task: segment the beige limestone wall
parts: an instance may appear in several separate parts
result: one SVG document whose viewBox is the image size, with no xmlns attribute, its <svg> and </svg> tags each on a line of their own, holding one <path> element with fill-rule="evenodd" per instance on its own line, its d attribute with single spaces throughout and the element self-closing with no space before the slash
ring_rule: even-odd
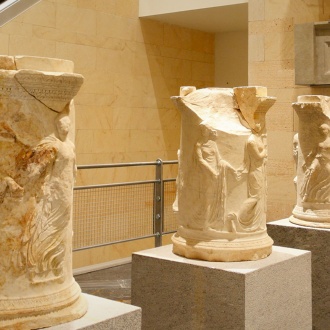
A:
<svg viewBox="0 0 330 330">
<path fill-rule="evenodd" d="M 248 32 L 247 31 L 237 31 L 217 33 L 215 36 L 215 86 L 220 87 L 229 87 L 246 86 L 248 83 Z"/>
<path fill-rule="evenodd" d="M 76 144 L 77 164 L 110 163 L 140 161 L 151 161 L 161 158 L 165 160 L 176 159 L 180 133 L 180 116 L 170 100 L 170 96 L 178 94 L 181 85 L 194 85 L 198 88 L 214 85 L 214 35 L 149 20 L 139 20 L 138 15 L 138 0 L 44 0 L 0 28 L 0 54 L 54 57 L 72 60 L 75 64 L 75 71 L 86 78 L 79 95 L 75 98 L 76 114 Z M 154 177 L 154 169 L 148 171 L 141 169 L 134 171 L 116 169 L 111 171 L 85 171 L 78 173 L 76 185 L 149 179 Z M 92 263 L 105 262 L 113 258 L 127 257 L 134 249 L 142 249 L 138 243 L 134 248 L 130 242 L 128 250 L 121 255 L 113 252 L 114 248 L 103 248 L 101 253 L 95 251 L 79 252 L 79 260 L 74 263 L 80 267 Z M 168 176 L 176 177 L 176 167 L 173 166 Z"/>
<path fill-rule="evenodd" d="M 75 71 L 84 75 L 86 79 L 79 96 L 75 99 L 76 109 L 76 148 L 78 164 L 139 161 L 154 160 L 158 157 L 165 159 L 176 159 L 176 154 L 179 143 L 179 114 L 169 99 L 171 95 L 178 95 L 180 85 L 192 84 L 198 87 L 214 86 L 214 35 L 149 20 L 139 20 L 138 15 L 138 0 L 43 0 L 0 29 L 0 53 L 13 55 L 20 54 L 63 58 L 73 60 L 75 64 Z M 89 180 L 84 178 L 78 178 L 80 183 Z"/>
<path fill-rule="evenodd" d="M 249 0 L 249 43 L 248 47 L 249 55 L 249 85 L 260 85 L 268 87 L 268 95 L 277 96 L 277 101 L 267 115 L 268 141 L 268 221 L 280 219 L 290 216 L 296 200 L 293 182 L 294 172 L 294 163 L 292 155 L 292 138 L 297 129 L 297 119 L 291 106 L 292 102 L 296 101 L 298 95 L 307 94 L 317 94 L 330 95 L 330 88 L 314 88 L 307 86 L 296 86 L 294 80 L 294 24 L 330 20 L 330 0 Z"/>
</svg>

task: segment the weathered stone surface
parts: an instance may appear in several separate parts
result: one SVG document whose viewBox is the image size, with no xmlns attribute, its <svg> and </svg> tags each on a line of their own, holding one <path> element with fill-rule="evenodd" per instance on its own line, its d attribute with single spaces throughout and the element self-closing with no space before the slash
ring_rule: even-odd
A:
<svg viewBox="0 0 330 330">
<path fill-rule="evenodd" d="M 33 70 L 55 72 L 60 72 L 73 73 L 74 69 L 74 63 L 71 61 L 62 59 L 52 58 L 43 58 L 31 56 L 15 56 L 15 65 L 17 70 L 25 69 L 28 70 Z"/>
<path fill-rule="evenodd" d="M 86 304 L 80 295 L 81 290 L 73 278 L 71 261 L 72 235 L 71 213 L 75 167 L 75 156 L 74 145 L 69 136 L 71 128 L 70 113 L 73 109 L 73 99 L 83 82 L 83 77 L 79 74 L 52 72 L 44 72 L 23 68 L 19 70 L 0 70 L 0 146 L 2 153 L 0 161 L 0 246 L 1 253 L 0 264 L 0 329 L 34 329 L 69 321 L 86 313 Z M 5 58 L 1 57 L 1 62 L 6 63 Z"/>
<path fill-rule="evenodd" d="M 15 61 L 13 56 L 6 56 L 0 55 L 0 69 L 3 70 L 15 70 L 16 68 Z"/>
<path fill-rule="evenodd" d="M 298 101 L 292 104 L 299 118 L 299 130 L 294 139 L 294 151 L 297 167 L 297 175 L 295 179 L 297 192 L 297 202 L 290 220 L 294 223 L 307 226 L 330 228 L 330 97 L 319 95 L 304 95 L 298 97 Z"/>
<path fill-rule="evenodd" d="M 177 180 L 177 197 L 173 208 L 178 212 L 179 230 L 172 238 L 174 252 L 189 258 L 196 258 L 214 261 L 229 261 L 252 260 L 263 258 L 271 253 L 272 240 L 266 233 L 266 184 L 265 167 L 267 156 L 265 117 L 266 113 L 276 99 L 268 96 L 266 87 L 238 87 L 233 89 L 211 88 L 197 90 L 191 87 L 181 87 L 181 96 L 171 98 L 181 111 L 182 121 L 180 149 L 178 153 L 179 163 L 179 172 Z"/>
</svg>

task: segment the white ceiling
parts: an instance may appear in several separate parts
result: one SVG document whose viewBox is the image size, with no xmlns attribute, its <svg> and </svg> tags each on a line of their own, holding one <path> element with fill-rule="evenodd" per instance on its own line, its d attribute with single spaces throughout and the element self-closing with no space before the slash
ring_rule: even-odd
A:
<svg viewBox="0 0 330 330">
<path fill-rule="evenodd" d="M 41 1 L 42 0 L 9 0 L 5 1 L 1 1 L 0 8 L 0 27 L 20 14 L 32 6 Z"/>
<path fill-rule="evenodd" d="M 224 6 L 191 10 L 154 15 L 144 16 L 146 18 L 157 20 L 168 23 L 212 33 L 247 30 L 248 26 L 248 3 L 237 4 Z"/>
</svg>

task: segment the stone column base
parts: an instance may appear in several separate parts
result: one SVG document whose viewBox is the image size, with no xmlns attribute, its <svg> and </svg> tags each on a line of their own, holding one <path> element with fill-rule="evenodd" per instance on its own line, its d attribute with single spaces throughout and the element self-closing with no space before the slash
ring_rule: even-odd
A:
<svg viewBox="0 0 330 330">
<path fill-rule="evenodd" d="M 219 234 L 210 232 L 195 231 L 195 230 L 179 228 L 178 232 L 172 236 L 173 248 L 173 253 L 192 259 L 198 259 L 210 261 L 242 261 L 257 260 L 265 258 L 272 253 L 273 240 L 268 235 L 266 231 L 255 235 L 251 234 L 247 235 L 241 234 L 240 235 L 231 233 L 219 233 L 224 237 L 218 238 Z"/>
<path fill-rule="evenodd" d="M 87 312 L 87 305 L 86 300 L 82 297 L 80 288 L 75 281 L 71 286 L 57 293 L 43 296 L 39 296 L 35 298 L 15 299 L 0 300 L 0 329 L 15 329 L 26 330 L 37 329 L 51 326 L 57 324 L 68 322 L 81 317 Z"/>
<path fill-rule="evenodd" d="M 330 229 L 330 204 L 315 204 L 317 203 L 312 204 L 304 203 L 304 207 L 296 205 L 292 213 L 292 215 L 289 219 L 292 223 L 304 226 L 311 227 L 326 228 Z"/>
</svg>

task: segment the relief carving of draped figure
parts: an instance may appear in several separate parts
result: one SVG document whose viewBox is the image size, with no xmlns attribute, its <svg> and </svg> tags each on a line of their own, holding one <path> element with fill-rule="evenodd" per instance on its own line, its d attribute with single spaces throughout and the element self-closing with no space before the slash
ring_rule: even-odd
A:
<svg viewBox="0 0 330 330">
<path fill-rule="evenodd" d="M 193 219 L 189 224 L 189 227 L 193 228 L 208 229 L 206 228 L 221 229 L 224 224 L 225 207 L 227 192 L 227 180 L 228 170 L 235 172 L 233 168 L 228 162 L 221 158 L 216 142 L 217 134 L 215 130 L 205 122 L 200 123 L 201 136 L 195 146 L 195 153 L 196 171 L 199 181 L 199 185 L 198 189 L 199 195 L 199 199 Z"/>
<path fill-rule="evenodd" d="M 247 174 L 247 192 L 248 198 L 243 202 L 239 212 L 232 217 L 234 219 L 238 221 L 234 225 L 236 230 L 249 231 L 255 231 L 259 229 L 265 229 L 264 213 L 266 212 L 266 197 L 267 195 L 265 174 L 265 165 L 267 157 L 267 151 L 260 123 L 258 123 L 247 140 L 244 152 L 244 166 L 238 171 Z"/>
<path fill-rule="evenodd" d="M 34 213 L 26 227 L 22 238 L 23 246 L 21 252 L 21 258 L 22 264 L 27 266 L 31 282 L 36 283 L 61 278 L 63 275 L 63 262 L 66 251 L 65 239 L 64 235 L 70 218 L 71 208 L 72 187 L 75 170 L 75 161 L 74 144 L 66 137 L 69 131 L 70 123 L 68 113 L 64 112 L 57 116 L 56 120 L 57 134 L 53 134 L 44 138 L 32 151 L 31 156 L 26 156 L 25 165 L 22 170 L 28 171 L 30 180 L 34 178 L 34 184 L 41 180 L 43 183 L 43 196 L 38 202 Z M 64 174 L 68 181 L 63 181 Z"/>
<path fill-rule="evenodd" d="M 300 194 L 303 202 L 330 203 L 330 126 L 327 124 L 322 124 L 319 128 L 319 132 L 321 137 L 321 141 L 311 152 L 307 157 L 305 162 L 303 165 L 304 175 L 303 184 L 301 188 Z"/>
</svg>

